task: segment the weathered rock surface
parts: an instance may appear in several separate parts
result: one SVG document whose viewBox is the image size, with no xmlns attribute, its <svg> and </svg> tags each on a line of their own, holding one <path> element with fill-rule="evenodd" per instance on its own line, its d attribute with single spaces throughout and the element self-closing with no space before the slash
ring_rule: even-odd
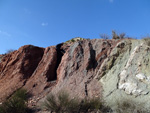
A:
<svg viewBox="0 0 150 113">
<path fill-rule="evenodd" d="M 123 40 L 114 48 L 110 55 L 106 60 L 105 64 L 104 65 L 108 64 L 109 60 L 114 58 L 114 56 L 117 52 L 117 56 L 111 69 L 109 69 L 107 73 L 100 79 L 100 82 L 104 85 L 102 85 L 104 90 L 103 93 L 103 97 L 109 105 L 115 107 L 116 103 L 128 100 L 131 100 L 137 103 L 142 103 L 141 108 L 145 108 L 143 107 L 149 108 L 150 106 L 149 101 L 146 101 L 149 99 L 150 95 L 149 74 L 150 72 L 149 68 L 150 64 L 149 60 L 150 56 L 149 50 L 150 52 L 150 47 L 146 45 L 143 41 L 144 40 Z M 124 45 L 121 49 L 119 46 L 119 45 Z"/>
<path fill-rule="evenodd" d="M 2 54 L 4 55 L 0 55 L 0 61 L 1 63 L 1 59 L 6 55 Z"/>
<path fill-rule="evenodd" d="M 23 87 L 29 91 L 32 95 L 28 103 L 32 106 L 36 105 L 38 101 L 42 101 L 44 97 L 50 93 L 56 93 L 60 91 L 65 91 L 69 92 L 72 97 L 77 96 L 81 98 L 88 97 L 99 97 L 104 99 L 108 105 L 109 105 L 113 108 L 115 108 L 116 103 L 121 101 L 130 99 L 136 102 L 140 103 L 144 103 L 142 106 L 148 108 L 150 104 L 149 100 L 150 98 L 150 48 L 144 40 L 127 39 L 117 40 L 111 40 L 95 39 L 91 40 L 85 39 L 70 43 L 58 44 L 57 46 L 53 46 L 45 48 L 36 47 L 31 45 L 23 46 L 18 50 L 4 56 L 0 56 L 0 101 L 2 101 L 9 97 L 14 92 L 18 89 Z"/>
<path fill-rule="evenodd" d="M 117 43 L 116 41 L 108 40 L 100 40 L 94 39 L 96 40 L 87 40 L 76 42 L 72 45 L 70 47 L 66 52 L 62 58 L 62 59 L 57 71 L 57 85 L 53 88 L 52 92 L 56 92 L 55 93 L 61 90 L 65 90 L 74 96 L 78 96 L 78 97 L 82 98 L 86 96 L 91 96 L 89 97 L 97 96 L 95 97 L 101 96 L 102 92 L 102 87 L 98 79 L 95 79 L 98 77 L 97 74 L 98 71 L 101 66 L 101 65 L 110 53 L 112 49 L 116 44 Z"/>
<path fill-rule="evenodd" d="M 27 45 L 29 46 L 24 46 L 17 51 L 15 51 L 9 54 L 5 55 L 2 59 L 0 63 L 0 100 L 2 100 L 6 98 L 11 95 L 14 91 L 20 88 L 26 84 L 26 82 L 31 76 L 37 67 L 39 63 L 40 62 L 43 55 L 44 50 L 43 48 L 35 47 L 31 45 Z"/>
</svg>

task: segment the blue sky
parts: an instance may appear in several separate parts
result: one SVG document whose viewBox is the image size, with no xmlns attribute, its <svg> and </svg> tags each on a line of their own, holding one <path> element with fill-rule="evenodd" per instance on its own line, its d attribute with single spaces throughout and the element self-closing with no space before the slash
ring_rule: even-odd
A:
<svg viewBox="0 0 150 113">
<path fill-rule="evenodd" d="M 64 42 L 72 38 L 76 37 L 89 38 L 93 39 L 94 38 L 100 38 L 99 34 L 103 34 L 104 33 L 110 35 L 112 30 L 116 30 L 118 32 L 125 32 L 128 36 L 140 38 L 140 37 L 148 35 L 150 32 L 150 0 L 0 0 L 0 54 L 4 53 L 10 49 L 17 49 L 24 45 L 30 44 L 42 47 L 45 47 L 58 44 L 59 43 Z"/>
</svg>

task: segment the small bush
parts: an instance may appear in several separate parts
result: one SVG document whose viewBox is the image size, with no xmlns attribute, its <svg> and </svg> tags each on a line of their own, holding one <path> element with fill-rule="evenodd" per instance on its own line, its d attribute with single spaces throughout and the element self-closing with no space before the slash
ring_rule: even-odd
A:
<svg viewBox="0 0 150 113">
<path fill-rule="evenodd" d="M 75 40 L 73 39 L 71 39 L 71 42 L 75 42 Z"/>
<path fill-rule="evenodd" d="M 103 39 L 109 39 L 109 36 L 106 34 L 100 34 L 100 37 Z"/>
<path fill-rule="evenodd" d="M 147 36 L 142 38 L 146 44 L 146 45 L 150 46 L 150 36 Z"/>
<path fill-rule="evenodd" d="M 12 95 L 12 97 L 11 97 L 1 105 L 0 106 L 0 113 L 28 113 L 28 109 L 26 104 L 27 98 L 27 94 L 26 90 L 22 89 L 19 90 Z"/>
<path fill-rule="evenodd" d="M 84 38 L 78 37 L 74 37 L 76 38 L 72 38 L 72 39 L 65 42 L 64 44 L 70 44 L 75 42 L 84 40 Z"/>
<path fill-rule="evenodd" d="M 24 89 L 20 89 L 13 94 L 12 98 L 16 97 L 21 99 L 25 101 L 27 100 L 28 94 L 27 96 L 27 91 Z"/>
<path fill-rule="evenodd" d="M 104 106 L 103 105 L 101 101 L 99 100 L 101 99 L 95 98 L 93 99 L 86 99 L 82 100 L 82 102 L 80 104 L 80 112 L 85 112 L 83 113 L 95 111 L 102 110 Z"/>
<path fill-rule="evenodd" d="M 123 33 L 117 34 L 116 31 L 112 30 L 112 39 L 121 39 L 125 38 L 125 33 Z"/>
<path fill-rule="evenodd" d="M 57 113 L 65 112 L 72 113 L 70 112 L 74 113 L 77 112 L 78 107 L 77 105 L 79 104 L 77 100 L 75 99 L 70 99 L 68 94 L 63 92 L 60 93 L 56 96 L 55 96 L 52 94 L 51 94 L 48 96 L 43 104 L 43 107 L 48 110 L 51 111 L 53 111 Z"/>
<path fill-rule="evenodd" d="M 142 106 L 141 105 L 134 102 L 130 100 L 126 100 L 128 101 L 124 101 L 122 102 L 117 104 L 117 108 L 116 111 L 118 113 L 150 113 L 149 111 L 144 110 Z"/>
<path fill-rule="evenodd" d="M 126 34 L 124 33 L 120 33 L 119 36 L 120 39 L 126 38 L 125 37 Z"/>
<path fill-rule="evenodd" d="M 4 54 L 8 54 L 15 51 L 14 49 L 11 49 L 7 50 L 8 51 Z"/>
<path fill-rule="evenodd" d="M 63 92 L 62 94 L 62 92 L 60 93 L 59 94 L 55 96 L 52 94 L 47 97 L 43 104 L 43 107 L 48 110 L 52 112 L 61 113 L 65 112 L 66 113 L 78 113 L 82 112 L 83 113 L 99 111 L 101 113 L 101 112 L 105 113 L 109 108 L 104 106 L 100 100 L 101 99 L 96 98 L 92 99 L 86 99 L 80 100 L 77 98 L 75 98 L 71 99 L 68 94 Z"/>
</svg>

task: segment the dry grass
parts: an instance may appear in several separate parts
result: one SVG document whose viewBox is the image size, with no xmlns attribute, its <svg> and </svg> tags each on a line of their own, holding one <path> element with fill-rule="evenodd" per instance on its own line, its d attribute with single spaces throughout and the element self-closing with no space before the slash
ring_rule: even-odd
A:
<svg viewBox="0 0 150 113">
<path fill-rule="evenodd" d="M 51 94 L 47 97 L 42 106 L 43 106 L 43 108 L 49 111 L 59 113 L 89 113 L 94 112 L 105 113 L 109 110 L 111 109 L 109 108 L 104 106 L 103 102 L 98 98 L 88 99 L 87 98 L 83 99 L 73 98 L 73 99 L 69 97 L 70 96 L 66 93 L 63 92 L 59 93 L 57 94 L 59 95 L 55 95 Z"/>
<path fill-rule="evenodd" d="M 145 40 L 143 41 L 147 44 L 146 45 L 150 46 L 150 36 L 145 36 L 147 37 L 143 37 L 142 40 Z"/>
<path fill-rule="evenodd" d="M 13 94 L 11 98 L 10 98 L 1 105 L 0 106 L 0 113 L 29 113 L 29 109 L 28 109 L 26 104 L 27 98 L 27 94 L 26 90 L 22 89 L 19 90 Z"/>
<path fill-rule="evenodd" d="M 127 100 L 120 103 L 119 101 L 117 105 L 116 113 L 150 113 L 148 110 L 144 109 L 142 105 L 144 104 L 140 105 L 142 104 L 138 104 L 130 100 Z"/>
</svg>

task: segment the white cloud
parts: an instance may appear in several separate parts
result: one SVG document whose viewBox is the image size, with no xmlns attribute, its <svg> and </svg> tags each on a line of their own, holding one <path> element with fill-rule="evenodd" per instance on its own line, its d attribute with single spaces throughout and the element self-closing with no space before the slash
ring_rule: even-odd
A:
<svg viewBox="0 0 150 113">
<path fill-rule="evenodd" d="M 109 0 L 110 3 L 113 3 L 115 1 L 113 0 Z"/>
<path fill-rule="evenodd" d="M 12 35 L 8 33 L 8 32 L 0 30 L 0 35 L 6 36 L 10 37 Z"/>
<path fill-rule="evenodd" d="M 42 24 L 41 22 L 41 26 L 48 26 L 48 23 L 43 22 Z"/>
</svg>

